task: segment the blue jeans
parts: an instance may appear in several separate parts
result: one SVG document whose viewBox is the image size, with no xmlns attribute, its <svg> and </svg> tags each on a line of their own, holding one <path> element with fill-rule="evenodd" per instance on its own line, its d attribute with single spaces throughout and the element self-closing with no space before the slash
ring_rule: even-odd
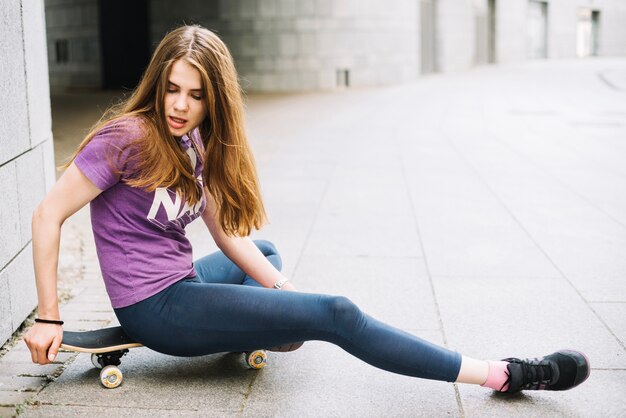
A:
<svg viewBox="0 0 626 418">
<path fill-rule="evenodd" d="M 379 368 L 404 375 L 446 381 L 456 381 L 460 368 L 462 355 L 385 324 L 364 313 L 346 297 L 286 291 L 264 288 L 242 271 L 220 251 L 197 260 L 195 266 L 198 275 L 178 282 L 157 294 L 136 304 L 114 311 L 128 335 L 147 346 L 162 353 L 179 356 L 196 356 L 222 352 L 236 352 L 272 347 L 310 340 L 322 340 L 335 344 L 364 361 Z M 281 260 L 274 246 L 268 241 L 255 241 L 256 245 L 277 269 L 281 269 Z"/>
</svg>

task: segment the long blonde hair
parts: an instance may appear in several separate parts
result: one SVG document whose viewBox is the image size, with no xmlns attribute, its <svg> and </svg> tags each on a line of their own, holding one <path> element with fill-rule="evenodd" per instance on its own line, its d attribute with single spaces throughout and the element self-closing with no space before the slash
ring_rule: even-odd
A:
<svg viewBox="0 0 626 418">
<path fill-rule="evenodd" d="M 174 63 L 182 58 L 199 71 L 202 80 L 203 98 L 208 114 L 198 128 L 205 150 L 203 176 L 204 183 L 217 204 L 219 221 L 224 231 L 229 235 L 248 236 L 253 228 L 259 229 L 267 219 L 260 192 L 254 159 L 244 129 L 243 95 L 233 60 L 225 44 L 211 31 L 198 25 L 178 27 L 166 35 L 157 47 L 136 88 L 126 100 L 109 108 L 102 117 L 91 129 L 65 167 L 69 166 L 76 156 L 103 127 L 114 122 L 122 123 L 129 117 L 139 118 L 145 134 L 132 142 L 134 152 L 131 158 L 138 173 L 126 181 L 131 186 L 143 188 L 150 192 L 159 187 L 175 188 L 191 205 L 201 200 L 202 191 L 197 184 L 189 158 L 169 131 L 164 108 L 164 100 L 169 74 Z"/>
</svg>

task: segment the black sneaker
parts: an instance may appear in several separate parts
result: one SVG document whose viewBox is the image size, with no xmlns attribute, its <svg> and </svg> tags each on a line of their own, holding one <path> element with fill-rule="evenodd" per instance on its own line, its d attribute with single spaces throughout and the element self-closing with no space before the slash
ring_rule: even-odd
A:
<svg viewBox="0 0 626 418">
<path fill-rule="evenodd" d="M 507 365 L 508 373 L 507 381 L 503 387 L 508 383 L 510 387 L 504 392 L 512 393 L 524 390 L 549 390 L 558 391 L 570 389 L 585 381 L 590 373 L 589 361 L 585 355 L 579 352 L 570 350 L 561 350 L 541 358 L 529 359 L 508 358 L 502 360 L 510 363 Z"/>
</svg>

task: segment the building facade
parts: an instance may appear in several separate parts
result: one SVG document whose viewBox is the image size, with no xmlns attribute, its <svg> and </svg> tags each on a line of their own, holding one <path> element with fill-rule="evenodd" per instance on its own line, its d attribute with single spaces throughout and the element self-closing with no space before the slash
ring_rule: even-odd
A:
<svg viewBox="0 0 626 418">
<path fill-rule="evenodd" d="M 43 0 L 5 0 L 0 8 L 3 24 L 0 31 L 0 87 L 3 93 L 0 98 L 0 186 L 3 195 L 0 201 L 0 221 L 3 234 L 0 244 L 0 346 L 6 341 L 32 311 L 37 302 L 32 256 L 31 217 L 34 208 L 54 182 L 55 177 L 51 127 L 50 97 L 48 79 Z"/>
<path fill-rule="evenodd" d="M 304 91 L 397 84 L 413 80 L 426 73 L 460 71 L 476 65 L 519 62 L 530 59 L 626 55 L 626 2 L 618 0 L 314 0 L 305 2 L 293 0 L 178 0 L 175 7 L 167 0 L 137 0 L 130 3 L 117 0 L 46 0 L 51 87 L 132 88 L 155 45 L 168 30 L 182 23 L 199 23 L 219 33 L 233 53 L 245 89 L 249 91 Z M 118 62 L 124 62 L 128 78 L 113 73 L 121 71 Z M 106 31 L 112 26 L 121 41 L 116 42 Z"/>
</svg>

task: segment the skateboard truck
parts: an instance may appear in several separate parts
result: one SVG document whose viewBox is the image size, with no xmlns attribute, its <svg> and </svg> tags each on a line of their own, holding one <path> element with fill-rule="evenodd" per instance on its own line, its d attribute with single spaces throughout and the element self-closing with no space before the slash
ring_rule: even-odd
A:
<svg viewBox="0 0 626 418">
<path fill-rule="evenodd" d="M 96 368 L 101 369 L 100 374 L 100 380 L 103 386 L 112 389 L 118 387 L 123 382 L 123 373 L 118 367 L 121 363 L 121 358 L 129 352 L 128 348 L 118 351 L 106 353 L 99 353 L 101 354 L 93 353 L 91 355 L 91 362 Z"/>
</svg>

